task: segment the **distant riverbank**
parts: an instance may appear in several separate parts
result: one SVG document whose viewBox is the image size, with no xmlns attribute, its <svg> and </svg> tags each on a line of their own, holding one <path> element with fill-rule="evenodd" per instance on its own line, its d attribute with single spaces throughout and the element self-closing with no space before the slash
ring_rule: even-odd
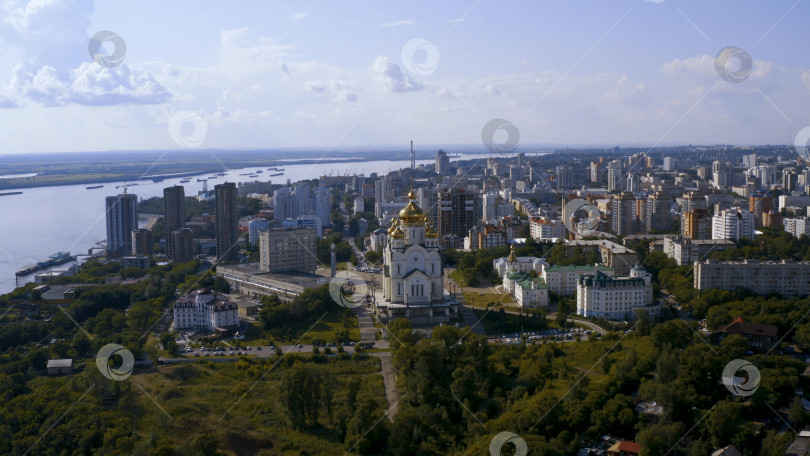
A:
<svg viewBox="0 0 810 456">
<path fill-rule="evenodd" d="M 87 173 L 47 174 L 41 173 L 34 176 L 30 176 L 7 179 L 0 179 L 0 191 L 4 190 L 74 185 L 90 185 L 124 181 L 129 182 L 153 181 L 156 179 L 189 177 L 217 173 L 229 170 L 230 164 L 235 168 L 254 167 L 258 168 L 273 167 L 282 167 L 292 165 L 358 163 L 368 161 L 364 158 L 356 158 L 352 159 L 300 159 L 278 159 L 261 162 L 245 163 L 228 163 L 224 164 L 214 163 L 197 169 L 193 171 L 176 171 L 172 168 L 188 168 L 188 163 L 171 164 L 161 163 L 160 170 L 154 170 L 152 165 L 144 164 L 140 167 L 136 166 L 127 172 L 117 173 Z M 312 176 L 316 178 L 320 176 Z"/>
</svg>

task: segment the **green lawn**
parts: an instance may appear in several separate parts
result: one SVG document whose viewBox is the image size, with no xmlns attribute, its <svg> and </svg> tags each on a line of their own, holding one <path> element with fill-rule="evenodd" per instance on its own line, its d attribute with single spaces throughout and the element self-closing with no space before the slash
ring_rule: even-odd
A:
<svg viewBox="0 0 810 456">
<path fill-rule="evenodd" d="M 331 311 L 301 338 L 301 343 L 307 344 L 312 342 L 317 339 L 323 340 L 329 342 L 334 342 L 339 340 L 343 340 L 341 333 L 347 332 L 349 340 L 359 341 L 361 336 L 358 326 L 357 318 L 353 316 L 343 319 L 344 312 L 343 309 L 339 309 Z"/>
<path fill-rule="evenodd" d="M 472 306 L 474 304 L 475 307 L 494 307 L 496 308 L 503 307 L 509 310 L 520 310 L 514 303 L 513 298 L 508 294 L 470 292 L 464 292 L 464 298 L 467 303 Z"/>
</svg>

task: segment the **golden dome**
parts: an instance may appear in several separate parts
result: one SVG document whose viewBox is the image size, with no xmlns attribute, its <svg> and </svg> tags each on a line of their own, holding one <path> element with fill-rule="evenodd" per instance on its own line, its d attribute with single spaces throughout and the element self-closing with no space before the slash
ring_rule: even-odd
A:
<svg viewBox="0 0 810 456">
<path fill-rule="evenodd" d="M 407 223 L 418 223 L 422 221 L 424 216 L 424 212 L 414 201 L 410 201 L 399 213 L 399 217 L 402 222 Z"/>
<path fill-rule="evenodd" d="M 409 199 L 413 200 L 417 198 L 417 196 L 414 192 L 412 187 L 407 196 Z"/>
<path fill-rule="evenodd" d="M 387 231 L 387 232 L 390 236 L 396 228 L 398 224 L 398 220 L 392 217 L 391 221 L 391 225 Z"/>
<path fill-rule="evenodd" d="M 403 231 L 398 227 L 396 227 L 392 233 L 391 236 L 393 239 L 401 239 L 405 237 L 405 235 Z"/>
<path fill-rule="evenodd" d="M 434 228 L 432 224 L 430 222 L 426 220 L 425 226 L 426 228 L 425 236 L 428 238 L 437 238 L 439 234 Z"/>
</svg>

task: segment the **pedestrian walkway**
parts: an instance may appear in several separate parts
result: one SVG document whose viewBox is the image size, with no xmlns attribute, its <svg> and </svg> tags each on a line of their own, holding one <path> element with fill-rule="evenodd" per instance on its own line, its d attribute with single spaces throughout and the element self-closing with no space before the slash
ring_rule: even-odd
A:
<svg viewBox="0 0 810 456">
<path fill-rule="evenodd" d="M 375 341 L 378 329 L 374 327 L 372 318 L 368 308 L 364 306 L 361 306 L 354 309 L 356 315 L 358 319 L 358 325 L 361 335 L 361 342 L 371 341 Z"/>
<path fill-rule="evenodd" d="M 463 319 L 463 323 L 459 326 L 470 326 L 473 333 L 480 335 L 487 335 L 483 326 L 478 320 L 473 309 L 465 306 L 463 301 L 460 306 L 459 311 Z"/>
</svg>

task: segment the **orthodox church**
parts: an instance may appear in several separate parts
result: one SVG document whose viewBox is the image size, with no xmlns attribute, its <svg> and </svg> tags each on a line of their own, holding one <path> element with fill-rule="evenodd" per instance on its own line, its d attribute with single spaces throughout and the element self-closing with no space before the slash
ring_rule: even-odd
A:
<svg viewBox="0 0 810 456">
<path fill-rule="evenodd" d="M 458 303 L 444 289 L 444 276 L 439 249 L 439 234 L 424 212 L 415 202 L 416 194 L 411 190 L 408 195 L 410 201 L 393 220 L 388 232 L 389 239 L 383 251 L 383 285 L 381 293 L 375 293 L 375 310 L 380 321 L 384 323 L 402 317 L 409 319 L 413 325 L 432 325 L 449 322 L 451 318 L 458 318 Z"/>
</svg>

